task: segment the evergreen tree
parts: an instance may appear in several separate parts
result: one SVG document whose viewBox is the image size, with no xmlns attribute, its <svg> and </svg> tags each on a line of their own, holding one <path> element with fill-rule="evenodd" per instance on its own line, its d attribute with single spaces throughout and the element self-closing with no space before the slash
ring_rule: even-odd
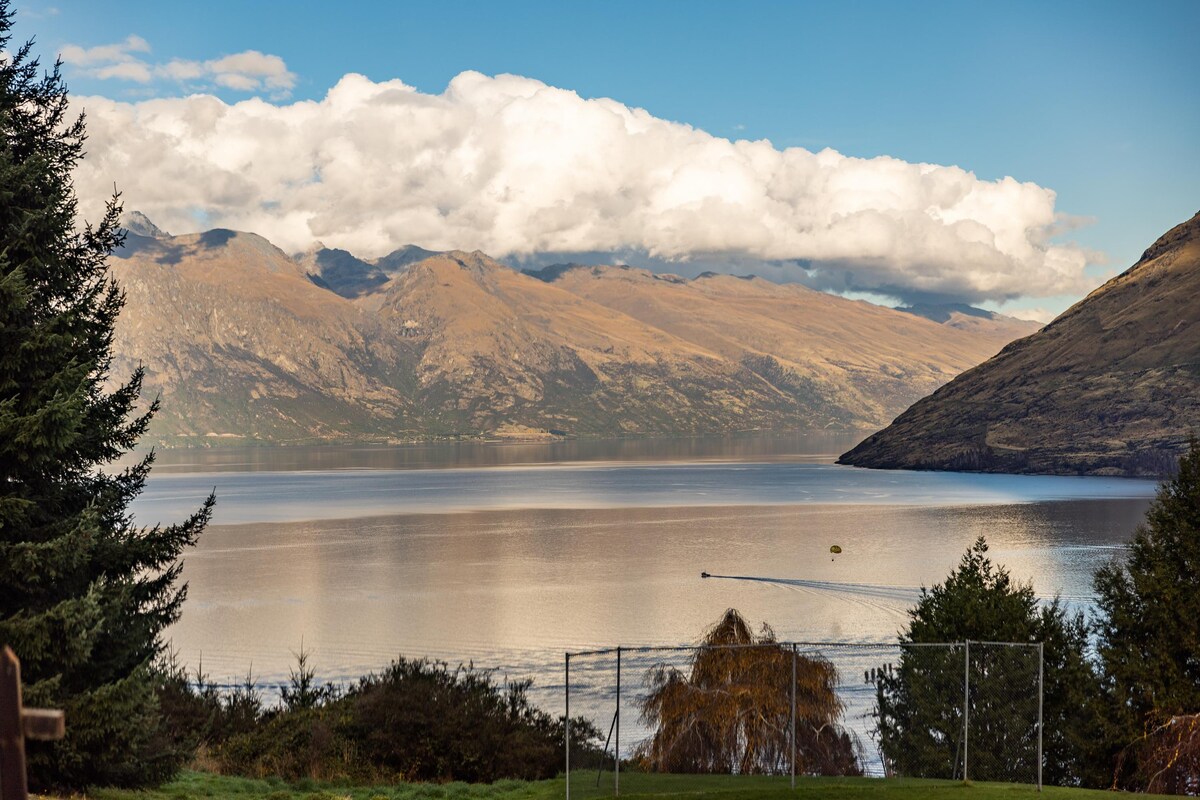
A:
<svg viewBox="0 0 1200 800">
<path fill-rule="evenodd" d="M 1180 459 L 1176 475 L 1162 485 L 1129 546 L 1127 561 L 1100 568 L 1095 577 L 1099 611 L 1096 628 L 1104 691 L 1108 705 L 1106 737 L 1113 756 L 1143 735 L 1150 726 L 1174 715 L 1200 712 L 1200 441 L 1193 437 L 1188 452 Z M 1126 759 L 1119 783 L 1137 770 L 1136 758 Z"/>
<path fill-rule="evenodd" d="M 77 204 L 70 177 L 84 151 L 84 118 L 72 118 L 58 64 L 45 73 L 31 54 L 31 43 L 9 51 L 13 13 L 7 0 L 0 2 L 0 275 L 0 644 L 10 644 L 21 659 L 27 704 L 65 708 L 68 734 L 61 743 L 30 746 L 30 776 L 35 785 L 135 784 L 154 781 L 172 772 L 180 758 L 163 731 L 150 664 L 161 649 L 160 632 L 178 617 L 186 588 L 177 585 L 182 550 L 193 543 L 209 518 L 212 496 L 183 524 L 148 528 L 135 527 L 127 506 L 143 488 L 153 456 L 120 470 L 111 463 L 134 446 L 158 404 L 138 413 L 141 368 L 123 382 L 110 374 L 113 326 L 125 298 L 107 273 L 106 258 L 121 241 L 118 198 L 112 198 L 99 224 L 77 226 Z"/>
<path fill-rule="evenodd" d="M 1040 605 L 1030 584 L 1015 583 L 1006 569 L 992 564 L 985 539 L 980 536 L 943 583 L 923 592 L 917 605 L 909 611 L 910 624 L 899 640 L 903 643 L 996 642 L 1042 643 L 1044 648 L 1043 775 L 1045 782 L 1063 785 L 1103 785 L 1106 772 L 1095 767 L 1094 748 L 1096 675 L 1086 655 L 1087 631 L 1082 615 L 1070 616 L 1058 600 Z M 912 648 L 903 648 L 897 665 L 877 671 L 878 730 L 882 752 L 899 774 L 948 778 L 961 777 L 965 648 Z M 1035 649 L 971 645 L 970 778 L 980 780 L 1033 780 L 1036 775 L 1036 711 L 1037 653 Z"/>
</svg>

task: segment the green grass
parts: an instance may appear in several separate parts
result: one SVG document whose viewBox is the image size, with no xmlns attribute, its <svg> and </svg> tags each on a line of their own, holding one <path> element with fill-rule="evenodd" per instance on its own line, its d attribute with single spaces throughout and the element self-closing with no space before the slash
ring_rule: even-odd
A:
<svg viewBox="0 0 1200 800">
<path fill-rule="evenodd" d="M 629 774 L 622 777 L 621 798 L 691 798 L 710 797 L 719 800 L 784 800 L 791 798 L 842 800 L 918 800 L 929 798 L 936 800 L 1019 800 L 1026 799 L 1096 800 L 1113 797 L 1109 792 L 1048 787 L 1040 794 L 1027 785 L 903 779 L 835 778 L 799 778 L 795 793 L 790 790 L 787 778 Z M 87 796 L 93 800 L 203 800 L 207 798 L 230 798 L 234 800 L 477 800 L 562 800 L 564 787 L 562 779 L 534 782 L 502 781 L 489 785 L 456 783 L 357 786 L 309 781 L 289 783 L 276 779 L 260 780 L 220 776 L 208 773 L 190 771 L 155 791 L 96 790 Z M 598 800 L 611 797 L 611 775 L 606 775 L 601 788 L 596 787 L 594 777 L 581 775 L 579 780 L 572 779 L 572 800 Z"/>
<path fill-rule="evenodd" d="M 467 784 L 463 783 L 431 784 L 416 783 L 395 785 L 365 786 L 303 780 L 293 784 L 274 778 L 265 780 L 222 776 L 204 772 L 185 771 L 175 780 L 155 790 L 134 791 L 110 789 L 99 789 L 88 793 L 89 800 L 204 800 L 208 798 L 229 798 L 233 800 L 341 800 L 346 797 L 355 800 L 558 800 L 562 794 L 562 781 L 499 781 L 493 784 Z"/>
</svg>

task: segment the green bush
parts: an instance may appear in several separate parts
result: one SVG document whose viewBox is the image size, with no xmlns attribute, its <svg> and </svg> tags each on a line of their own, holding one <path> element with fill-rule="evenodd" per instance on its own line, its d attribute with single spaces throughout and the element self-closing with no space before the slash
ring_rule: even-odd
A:
<svg viewBox="0 0 1200 800">
<path fill-rule="evenodd" d="M 563 725 L 527 702 L 528 682 L 511 682 L 502 687 L 493 684 L 491 673 L 462 666 L 450 670 L 445 663 L 399 659 L 381 674 L 366 677 L 347 696 L 346 734 L 358 745 L 359 756 L 383 771 L 410 781 L 446 781 L 489 782 L 502 778 L 538 779 L 555 776 L 562 762 Z"/>
<path fill-rule="evenodd" d="M 380 673 L 367 676 L 343 694 L 328 686 L 317 686 L 305 662 L 294 672 L 279 706 L 265 709 L 252 680 L 221 696 L 202 675 L 192 683 L 179 667 L 162 667 L 160 703 L 167 718 L 167 727 L 179 741 L 203 747 L 223 773 L 259 777 L 278 776 L 289 780 L 410 781 L 489 783 L 505 778 L 528 780 L 553 777 L 562 765 L 563 721 L 533 706 L 528 699 L 529 682 L 494 683 L 491 671 L 433 661 L 399 659 Z M 573 757 L 581 764 L 597 761 L 599 732 L 583 719 L 572 720 Z M 427 797 L 446 796 L 441 787 L 429 787 Z"/>
</svg>

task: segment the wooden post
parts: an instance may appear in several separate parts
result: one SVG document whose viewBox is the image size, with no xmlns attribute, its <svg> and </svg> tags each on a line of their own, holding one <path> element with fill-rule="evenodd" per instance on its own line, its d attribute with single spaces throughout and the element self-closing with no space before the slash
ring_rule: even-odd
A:
<svg viewBox="0 0 1200 800">
<path fill-rule="evenodd" d="M 28 800 L 28 793 L 24 742 L 26 738 L 41 740 L 60 740 L 65 734 L 64 713 L 60 710 L 24 709 L 22 704 L 19 660 L 10 648 L 6 646 L 0 652 L 0 800 Z"/>
<path fill-rule="evenodd" d="M 27 800 L 27 789 L 22 712 L 20 674 L 20 664 L 12 650 L 6 646 L 0 654 L 0 796 L 5 800 Z"/>
</svg>

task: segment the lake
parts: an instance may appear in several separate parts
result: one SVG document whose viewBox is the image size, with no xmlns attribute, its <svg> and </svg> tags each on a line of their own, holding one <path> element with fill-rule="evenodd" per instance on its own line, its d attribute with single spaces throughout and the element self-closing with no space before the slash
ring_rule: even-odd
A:
<svg viewBox="0 0 1200 800">
<path fill-rule="evenodd" d="M 1045 597 L 1057 596 L 1086 609 L 1094 568 L 1118 556 L 1154 493 L 1154 482 L 1128 479 L 981 475 L 859 470 L 832 463 L 859 438 L 824 433 L 644 441 L 164 451 L 134 512 L 141 523 L 178 521 L 215 486 L 219 502 L 212 524 L 185 560 L 188 601 L 169 637 L 183 661 L 227 683 L 251 671 L 268 682 L 285 678 L 302 643 L 322 678 L 347 681 L 404 654 L 496 667 L 505 675 L 534 677 L 546 707 L 560 709 L 563 651 L 605 646 L 692 642 L 731 606 L 757 624 L 768 621 L 781 639 L 892 642 L 920 588 L 942 580 L 976 536 L 987 535 L 994 557 Z M 700 578 L 702 571 L 733 578 Z"/>
</svg>

